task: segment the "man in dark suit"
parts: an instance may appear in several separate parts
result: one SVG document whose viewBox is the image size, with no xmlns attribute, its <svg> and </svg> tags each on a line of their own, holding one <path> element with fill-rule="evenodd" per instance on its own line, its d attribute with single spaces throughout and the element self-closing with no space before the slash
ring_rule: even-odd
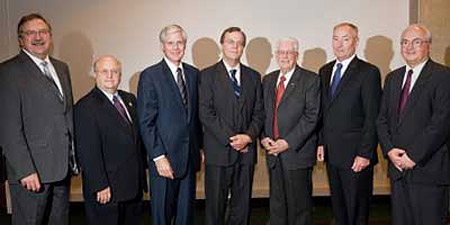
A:
<svg viewBox="0 0 450 225">
<path fill-rule="evenodd" d="M 192 66 L 181 62 L 185 52 L 187 37 L 186 33 L 179 25 L 170 25 L 162 29 L 159 36 L 164 57 L 162 61 L 145 69 L 141 74 L 138 89 L 138 111 L 141 134 L 149 157 L 151 197 L 151 208 L 153 224 L 160 225 L 172 224 L 172 219 L 176 225 L 189 225 L 194 223 L 194 204 L 196 193 L 196 173 L 200 168 L 201 127 L 198 115 L 198 70 Z"/>
<path fill-rule="evenodd" d="M 359 42 L 358 29 L 355 25 L 348 23 L 340 23 L 333 28 L 332 48 L 337 59 L 321 67 L 319 73 L 322 83 L 322 117 L 320 131 L 319 145 L 317 155 L 319 161 L 326 160 L 334 218 L 337 225 L 368 224 L 369 202 L 373 187 L 373 167 L 378 161 L 376 149 L 377 149 L 376 120 L 378 113 L 381 91 L 380 72 L 375 66 L 359 59 L 355 54 L 356 48 Z"/>
<path fill-rule="evenodd" d="M 265 116 L 265 124 L 261 143 L 267 151 L 267 158 L 270 180 L 270 225 L 303 225 L 312 224 L 312 168 L 316 161 L 316 147 L 317 143 L 316 126 L 318 121 L 320 105 L 320 78 L 314 73 L 297 66 L 299 44 L 296 38 L 286 38 L 280 40 L 277 44 L 276 56 L 280 69 L 265 76 L 263 80 L 263 89 Z"/>
<path fill-rule="evenodd" d="M 17 56 L 4 62 L 0 66 L 0 103 L 2 107 L 0 118 L 0 143 L 6 157 L 8 177 L 10 185 L 13 215 L 12 224 L 68 224 L 69 218 L 70 173 L 76 169 L 72 144 L 73 131 L 72 110 L 73 103 L 70 77 L 68 65 L 49 56 L 52 39 L 51 26 L 40 14 L 31 14 L 21 18 L 17 29 L 21 51 Z"/>
<path fill-rule="evenodd" d="M 145 171 L 145 157 L 142 153 L 141 143 L 139 139 L 135 107 L 136 100 L 133 94 L 118 89 L 121 78 L 121 64 L 114 56 L 101 56 L 94 63 L 93 67 L 96 86 L 85 96 L 79 100 L 74 109 L 74 120 L 77 150 L 82 171 L 83 183 L 83 194 L 85 201 L 86 223 L 91 224 L 126 225 L 139 224 L 142 211 L 142 193 L 146 186 Z"/>
<path fill-rule="evenodd" d="M 224 224 L 227 199 L 230 195 L 228 224 L 249 224 L 251 198 L 254 167 L 256 160 L 257 139 L 262 127 L 264 117 L 260 74 L 252 69 L 240 63 L 240 59 L 242 55 L 246 40 L 244 32 L 239 27 L 230 27 L 223 32 L 220 39 L 223 55 L 223 60 L 207 68 L 201 72 L 199 95 L 199 101 L 200 119 L 204 128 L 204 137 L 206 157 L 205 184 L 206 206 L 206 224 L 213 225 Z"/>
<path fill-rule="evenodd" d="M 389 159 L 388 171 L 391 182 L 392 225 L 412 224 L 446 224 L 446 213 L 447 189 L 450 182 L 450 171 L 448 138 L 450 134 L 450 89 L 448 85 L 450 81 L 450 69 L 432 61 L 429 56 L 431 45 L 431 33 L 426 27 L 414 24 L 403 31 L 401 38 L 401 53 L 406 65 L 388 74 L 385 83 L 380 112 L 377 123 L 378 133 L 384 156 Z"/>
</svg>

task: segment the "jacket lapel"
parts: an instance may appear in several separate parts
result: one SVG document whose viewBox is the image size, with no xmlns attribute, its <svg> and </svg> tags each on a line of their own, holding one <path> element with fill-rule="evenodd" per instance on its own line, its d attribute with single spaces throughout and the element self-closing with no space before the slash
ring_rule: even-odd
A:
<svg viewBox="0 0 450 225">
<path fill-rule="evenodd" d="M 351 77 L 356 74 L 358 69 L 359 60 L 356 56 L 350 63 L 342 76 L 340 83 L 339 82 L 334 98 L 330 100 L 333 102 L 334 102 L 334 100 L 338 98 L 340 93 L 345 86 L 348 81 L 352 79 Z"/>
<path fill-rule="evenodd" d="M 170 93 L 173 93 L 174 100 L 178 102 L 178 104 L 184 113 L 187 113 L 184 107 L 182 100 L 181 94 L 175 79 L 169 67 L 163 59 L 160 63 L 162 64 L 162 74 L 163 78 L 162 78 L 164 82 L 161 84 L 166 85 L 166 89 L 168 88 L 170 91 Z M 189 97 L 189 92 L 188 94 L 188 99 Z"/>
<path fill-rule="evenodd" d="M 295 70 L 292 75 L 292 76 L 287 84 L 281 100 L 280 105 L 282 105 L 286 100 L 294 91 L 296 86 L 300 84 L 299 83 L 301 76 L 301 71 L 300 67 L 296 66 Z"/>
<path fill-rule="evenodd" d="M 196 107 L 195 106 L 191 104 L 193 103 L 195 94 L 193 89 L 194 89 L 195 84 L 194 83 L 192 71 L 184 64 L 183 66 L 185 78 L 186 85 L 187 91 L 188 97 L 187 95 L 188 100 L 187 113 L 188 123 L 190 122 L 191 118 L 192 111 L 192 107 Z"/>
</svg>

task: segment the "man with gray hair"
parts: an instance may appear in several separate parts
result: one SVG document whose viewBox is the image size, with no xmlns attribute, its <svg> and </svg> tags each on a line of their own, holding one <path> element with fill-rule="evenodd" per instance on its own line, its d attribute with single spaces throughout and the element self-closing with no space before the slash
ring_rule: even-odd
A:
<svg viewBox="0 0 450 225">
<path fill-rule="evenodd" d="M 333 28 L 332 45 L 336 59 L 322 67 L 319 72 L 322 83 L 322 115 L 318 150 L 317 157 L 319 161 L 326 160 L 334 219 L 336 225 L 361 225 L 368 224 L 369 204 L 373 183 L 373 166 L 378 162 L 377 153 L 377 139 L 375 122 L 378 112 L 381 93 L 381 80 L 378 68 L 358 58 L 355 53 L 359 42 L 358 29 L 353 23 L 340 23 Z"/>
<path fill-rule="evenodd" d="M 187 36 L 185 31 L 178 25 L 170 25 L 163 28 L 159 36 L 164 57 L 162 61 L 145 69 L 141 74 L 138 87 L 138 97 L 137 102 L 140 131 L 149 159 L 150 184 L 151 192 L 151 208 L 153 224 L 158 225 L 174 224 L 179 225 L 189 225 L 194 223 L 194 207 L 196 180 L 196 173 L 200 168 L 201 127 L 198 115 L 198 99 L 197 95 L 198 75 L 199 71 L 192 66 L 182 62 L 186 47 Z"/>
<path fill-rule="evenodd" d="M 285 38 L 278 41 L 276 51 L 276 57 L 280 69 L 265 76 L 263 80 L 263 91 L 265 110 L 265 120 L 261 143 L 267 152 L 267 160 L 270 179 L 270 225 L 303 225 L 312 224 L 312 169 L 315 162 L 317 137 L 315 132 L 319 117 L 320 101 L 320 80 L 317 74 L 302 68 L 297 65 L 299 43 L 295 38 Z"/>
<path fill-rule="evenodd" d="M 142 213 L 142 196 L 146 186 L 145 171 L 145 160 L 137 126 L 136 111 L 136 97 L 132 94 L 118 89 L 122 74 L 120 61 L 112 56 L 101 56 L 93 63 L 94 75 L 96 85 L 89 93 L 79 100 L 74 108 L 74 119 L 77 149 L 82 170 L 83 186 L 83 195 L 85 202 L 86 224 L 91 225 L 101 224 L 116 225 L 130 225 L 139 224 Z"/>
<path fill-rule="evenodd" d="M 404 30 L 401 37 L 401 53 L 406 64 L 390 73 L 386 78 L 379 116 L 377 123 L 378 134 L 383 154 L 389 161 L 388 170 L 391 183 L 392 224 L 396 225 L 425 224 L 446 224 L 447 200 L 447 189 L 450 182 L 450 161 L 449 144 L 450 128 L 449 124 L 450 118 L 450 69 L 430 59 L 431 39 L 431 32 L 424 26 L 413 24 Z"/>
</svg>

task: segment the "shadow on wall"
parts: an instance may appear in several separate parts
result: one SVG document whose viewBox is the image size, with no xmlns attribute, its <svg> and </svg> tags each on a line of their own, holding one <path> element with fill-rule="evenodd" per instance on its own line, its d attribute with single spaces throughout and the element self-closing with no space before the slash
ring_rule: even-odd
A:
<svg viewBox="0 0 450 225">
<path fill-rule="evenodd" d="M 218 62 L 219 61 L 220 51 L 218 44 L 212 39 L 207 37 L 203 37 L 198 39 L 193 43 L 192 48 L 192 57 L 194 65 L 200 70 L 201 70 Z"/>
<path fill-rule="evenodd" d="M 136 96 L 137 96 L 137 92 L 138 84 L 140 76 L 140 73 L 143 71 L 138 71 L 134 73 L 133 74 L 130 78 L 129 81 L 129 88 L 130 92 L 131 92 Z"/>
<path fill-rule="evenodd" d="M 391 71 L 390 64 L 392 60 L 394 55 L 393 44 L 392 40 L 384 36 L 378 35 L 377 36 L 373 36 L 367 39 L 366 46 L 364 53 L 365 57 L 367 61 L 375 65 L 379 68 L 382 77 L 382 83 L 384 86 L 384 80 L 387 74 Z"/>
<path fill-rule="evenodd" d="M 445 66 L 446 64 L 449 68 L 450 66 L 450 47 L 449 45 L 446 49 L 445 54 Z"/>
<path fill-rule="evenodd" d="M 60 57 L 64 62 L 68 63 L 70 68 L 74 100 L 74 102 L 78 101 L 79 99 L 92 89 L 95 83 L 94 79 L 91 75 L 93 59 L 93 49 L 91 41 L 87 37 L 87 36 L 80 32 L 74 32 L 63 36 L 59 47 Z"/>
<path fill-rule="evenodd" d="M 309 49 L 305 51 L 303 55 L 302 66 L 304 68 L 312 71 L 318 73 L 319 69 L 326 63 L 327 58 L 325 50 L 321 48 L 312 48 L 314 49 Z"/>
<path fill-rule="evenodd" d="M 247 62 L 249 66 L 257 71 L 262 75 L 264 76 L 268 71 L 266 70 L 269 68 L 272 58 L 272 47 L 270 43 L 267 38 L 263 37 L 258 37 L 251 39 L 248 43 L 246 47 L 246 56 Z"/>
</svg>

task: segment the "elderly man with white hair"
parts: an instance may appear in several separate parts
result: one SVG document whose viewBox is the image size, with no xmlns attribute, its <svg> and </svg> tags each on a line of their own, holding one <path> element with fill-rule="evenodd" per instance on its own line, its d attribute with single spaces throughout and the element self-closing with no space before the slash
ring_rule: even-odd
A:
<svg viewBox="0 0 450 225">
<path fill-rule="evenodd" d="M 279 69 L 265 76 L 263 80 L 263 91 L 265 110 L 265 124 L 261 142 L 267 153 L 267 160 L 270 179 L 270 225 L 277 225 L 312 224 L 312 169 L 315 162 L 317 138 L 315 132 L 319 116 L 320 102 L 320 81 L 318 76 L 314 73 L 298 66 L 297 61 L 299 53 L 299 42 L 294 38 L 283 38 L 277 42 L 276 55 Z"/>
</svg>

